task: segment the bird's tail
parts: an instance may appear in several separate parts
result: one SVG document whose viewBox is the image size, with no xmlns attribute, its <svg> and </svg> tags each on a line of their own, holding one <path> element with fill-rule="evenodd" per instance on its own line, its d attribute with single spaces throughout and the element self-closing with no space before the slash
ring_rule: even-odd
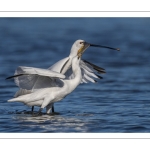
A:
<svg viewBox="0 0 150 150">
<path fill-rule="evenodd" d="M 23 102 L 23 99 L 14 98 L 7 101 L 8 102 Z"/>
<path fill-rule="evenodd" d="M 29 95 L 22 95 L 24 96 L 20 96 L 16 98 L 11 98 L 13 99 L 8 100 L 8 102 L 24 102 L 28 96 Z"/>
<path fill-rule="evenodd" d="M 15 99 L 9 99 L 11 100 L 7 100 L 7 102 L 15 102 L 17 100 Z"/>
</svg>

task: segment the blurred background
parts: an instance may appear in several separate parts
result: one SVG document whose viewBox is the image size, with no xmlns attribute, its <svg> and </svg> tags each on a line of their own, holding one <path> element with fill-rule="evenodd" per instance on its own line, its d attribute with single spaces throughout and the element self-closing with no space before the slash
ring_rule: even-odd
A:
<svg viewBox="0 0 150 150">
<path fill-rule="evenodd" d="M 0 132 L 79 132 L 98 133 L 135 132 L 150 132 L 150 46 L 150 18 L 87 18 L 0 18 L 0 96 Z M 102 75 L 103 79 L 99 80 L 97 84 L 90 83 L 88 84 L 82 84 L 71 94 L 61 101 L 55 104 L 55 111 L 59 113 L 56 115 L 44 115 L 37 117 L 32 117 L 31 113 L 28 113 L 32 108 L 25 106 L 21 103 L 8 103 L 7 100 L 12 98 L 18 88 L 12 80 L 5 80 L 5 78 L 14 74 L 15 69 L 19 66 L 25 66 L 47 68 L 59 60 L 69 55 L 71 46 L 78 39 L 82 39 L 90 43 L 103 45 L 118 48 L 120 48 L 120 52 L 107 49 L 90 47 L 85 51 L 82 58 L 99 66 L 106 69 L 106 74 Z M 37 111 L 38 107 L 34 109 Z"/>
</svg>

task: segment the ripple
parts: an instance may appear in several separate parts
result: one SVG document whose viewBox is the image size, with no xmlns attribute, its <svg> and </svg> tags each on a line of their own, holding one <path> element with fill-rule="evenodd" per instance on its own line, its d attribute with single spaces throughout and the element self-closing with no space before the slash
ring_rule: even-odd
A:
<svg viewBox="0 0 150 150">
<path fill-rule="evenodd" d="M 149 50 L 150 46 L 149 42 L 150 28 L 149 30 L 150 23 L 149 18 L 75 18 L 13 18 L 0 18 L 0 29 L 1 33 L 0 38 L 1 55 L 0 60 L 1 65 L 0 74 L 1 74 L 0 81 L 0 132 L 19 132 L 23 133 L 28 132 L 45 132 L 43 133 L 58 132 L 90 132 L 98 133 L 129 132 L 150 132 L 150 75 L 150 67 Z M 46 115 L 44 109 L 42 116 L 33 117 L 32 115 L 31 108 L 19 103 L 7 103 L 8 99 L 12 98 L 17 89 L 18 89 L 12 79 L 5 81 L 5 77 L 12 75 L 17 66 L 28 66 L 48 68 L 50 66 L 55 62 L 67 56 L 71 46 L 74 41 L 80 38 L 92 43 L 115 47 L 119 47 L 122 50 L 119 52 L 108 50 L 89 47 L 87 51 L 83 54 L 83 59 L 87 60 L 97 65 L 106 69 L 106 74 L 103 74 L 103 79 L 99 80 L 97 84 L 82 84 L 72 93 L 63 100 L 55 104 L 56 114 Z M 35 107 L 35 112 L 38 112 L 38 107 Z M 62 34 L 66 38 L 62 38 Z"/>
</svg>

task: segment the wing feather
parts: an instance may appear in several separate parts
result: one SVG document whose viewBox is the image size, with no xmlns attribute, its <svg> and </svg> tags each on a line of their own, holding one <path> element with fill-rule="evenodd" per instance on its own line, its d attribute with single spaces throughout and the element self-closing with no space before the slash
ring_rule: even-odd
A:
<svg viewBox="0 0 150 150">
<path fill-rule="evenodd" d="M 80 61 L 80 65 L 82 76 L 81 83 L 86 83 L 90 82 L 94 83 L 98 81 L 94 80 L 94 78 L 101 79 L 103 78 L 97 74 L 100 74 L 105 73 L 105 69 L 101 68 L 102 67 L 96 66 L 96 65 L 84 60 L 82 60 Z M 71 68 L 67 70 L 65 74 L 66 78 L 69 79 L 73 79 L 74 77 L 74 75 L 72 71 L 72 68 Z"/>
</svg>

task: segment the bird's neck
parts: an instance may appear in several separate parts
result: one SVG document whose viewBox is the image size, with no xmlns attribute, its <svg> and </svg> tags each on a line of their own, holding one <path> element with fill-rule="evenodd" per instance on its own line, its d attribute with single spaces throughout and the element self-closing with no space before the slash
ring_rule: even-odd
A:
<svg viewBox="0 0 150 150">
<path fill-rule="evenodd" d="M 77 77 L 81 76 L 81 70 L 79 64 L 72 64 L 72 70 L 75 77 L 75 78 L 79 78 Z"/>
<path fill-rule="evenodd" d="M 80 84 L 81 80 L 81 70 L 79 66 L 76 66 L 76 64 L 73 64 L 72 67 L 73 72 L 74 76 L 74 78 L 69 80 L 64 81 L 68 84 L 66 84 L 67 86 L 63 88 L 67 88 L 66 92 L 67 90 L 69 94 L 70 93 Z"/>
<path fill-rule="evenodd" d="M 73 45 L 71 48 L 69 57 L 75 57 L 77 53 L 76 49 L 78 49 Z"/>
<path fill-rule="evenodd" d="M 71 60 L 77 55 L 77 52 L 73 51 L 71 51 L 69 57 Z"/>
</svg>

